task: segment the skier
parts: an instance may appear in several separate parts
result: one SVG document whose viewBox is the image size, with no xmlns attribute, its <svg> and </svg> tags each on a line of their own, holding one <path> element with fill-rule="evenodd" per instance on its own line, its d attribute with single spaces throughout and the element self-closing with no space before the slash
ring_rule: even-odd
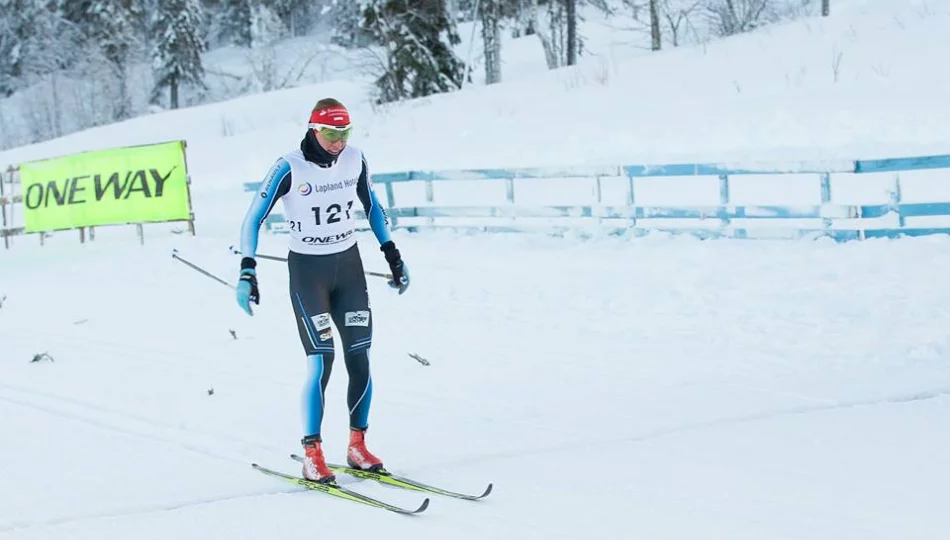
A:
<svg viewBox="0 0 950 540">
<path fill-rule="evenodd" d="M 388 219 L 374 192 L 366 159 L 359 149 L 347 143 L 352 130 L 349 113 L 343 104 L 331 97 L 317 102 L 311 113 L 307 131 L 299 147 L 278 158 L 264 179 L 247 212 L 241 230 L 241 266 L 236 301 L 249 315 L 253 315 L 250 303 L 260 304 L 255 258 L 260 227 L 278 199 L 282 200 L 290 228 L 290 241 L 288 259 L 290 297 L 302 345 L 308 360 L 309 380 L 305 382 L 303 423 L 304 478 L 323 483 L 332 483 L 336 476 L 327 466 L 322 448 L 321 428 L 323 417 L 325 392 L 333 364 L 335 351 L 331 319 L 339 333 L 347 373 L 350 435 L 346 462 L 353 468 L 376 471 L 383 469 L 382 461 L 366 449 L 365 440 L 373 386 L 368 366 L 373 324 L 364 271 L 354 232 L 353 202 L 361 204 L 393 276 L 388 284 L 402 295 L 410 285 L 409 272 L 390 236 Z"/>
</svg>

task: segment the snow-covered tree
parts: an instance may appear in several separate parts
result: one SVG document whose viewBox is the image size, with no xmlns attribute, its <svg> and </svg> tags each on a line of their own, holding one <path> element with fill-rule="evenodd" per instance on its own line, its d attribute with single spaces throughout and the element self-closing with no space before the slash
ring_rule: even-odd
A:
<svg viewBox="0 0 950 540">
<path fill-rule="evenodd" d="M 361 27 L 364 6 L 365 2 L 361 3 L 353 0 L 327 0 L 327 4 L 322 14 L 329 22 L 330 38 L 333 43 L 347 48 L 368 46 L 370 42 L 370 38 Z"/>
<path fill-rule="evenodd" d="M 251 22 L 251 39 L 250 50 L 247 56 L 256 83 L 254 87 L 259 91 L 270 91 L 280 87 L 279 60 L 274 44 L 289 33 L 280 18 L 272 9 L 258 3 L 253 8 Z"/>
<path fill-rule="evenodd" d="M 220 6 L 215 17 L 222 35 L 226 42 L 241 46 L 250 46 L 252 41 L 251 31 L 253 12 L 253 0 L 221 0 Z"/>
<path fill-rule="evenodd" d="M 517 14 L 517 3 L 506 0 L 477 0 L 477 6 L 483 44 L 483 50 L 485 65 L 485 83 L 491 85 L 502 81 L 502 72 L 501 68 L 502 62 L 501 52 L 502 47 L 501 30 L 506 20 L 513 19 Z"/>
<path fill-rule="evenodd" d="M 204 49 L 204 43 L 200 35 L 201 23 L 201 7 L 197 0 L 163 0 L 160 5 L 154 24 L 155 48 L 153 54 L 153 70 L 155 74 L 155 84 L 152 95 L 153 101 L 157 101 L 163 90 L 168 89 L 171 108 L 179 108 L 179 90 L 181 85 L 190 83 L 204 88 L 204 70 L 201 60 L 200 54 Z"/>
<path fill-rule="evenodd" d="M 382 71 L 376 82 L 378 92 L 377 103 L 385 103 L 408 98 L 416 98 L 458 89 L 462 83 L 465 71 L 464 65 L 451 48 L 461 42 L 454 19 L 445 10 L 445 0 L 367 0 L 363 5 L 363 29 L 384 51 L 381 61 Z"/>
<path fill-rule="evenodd" d="M 289 36 L 298 36 L 302 35 L 310 29 L 315 19 L 315 15 L 317 8 L 317 4 L 312 0 L 258 0 L 259 5 L 265 6 L 276 14 L 287 31 Z"/>
<path fill-rule="evenodd" d="M 129 0 L 97 0 L 90 5 L 87 20 L 88 29 L 91 39 L 100 50 L 112 73 L 112 80 L 116 87 L 114 103 L 114 120 L 121 120 L 132 116 L 130 91 L 128 87 L 129 69 L 135 50 L 142 41 L 136 31 L 137 19 L 141 14 L 136 11 L 136 3 Z"/>
</svg>

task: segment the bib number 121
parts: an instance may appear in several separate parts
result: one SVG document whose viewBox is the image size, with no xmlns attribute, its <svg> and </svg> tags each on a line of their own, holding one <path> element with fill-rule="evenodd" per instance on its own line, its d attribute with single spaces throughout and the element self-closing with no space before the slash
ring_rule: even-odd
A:
<svg viewBox="0 0 950 540">
<path fill-rule="evenodd" d="M 351 219 L 351 211 L 354 201 L 347 201 L 345 210 L 341 204 L 334 203 L 329 205 L 324 209 L 318 206 L 312 207 L 315 221 L 315 225 L 319 226 L 325 224 L 331 224 L 341 222 L 340 214 L 345 212 L 345 219 Z M 302 224 L 298 221 L 289 221 L 291 230 L 302 231 Z M 325 215 L 325 223 L 323 220 Z"/>
<path fill-rule="evenodd" d="M 327 224 L 337 223 L 337 222 L 341 221 L 339 214 L 344 211 L 341 205 L 336 203 L 333 203 L 326 207 L 325 211 Z M 322 225 L 321 219 L 322 209 L 318 206 L 316 206 L 311 208 L 314 213 L 315 221 L 315 225 Z M 347 203 L 345 211 L 346 217 L 347 220 L 351 219 L 351 211 L 354 201 L 351 200 Z"/>
</svg>

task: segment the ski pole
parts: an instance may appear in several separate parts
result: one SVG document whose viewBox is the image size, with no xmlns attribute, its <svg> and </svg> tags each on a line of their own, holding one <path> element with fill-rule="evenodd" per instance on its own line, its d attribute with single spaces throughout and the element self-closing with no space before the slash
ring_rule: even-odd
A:
<svg viewBox="0 0 950 540">
<path fill-rule="evenodd" d="M 287 258 L 276 256 L 261 254 L 257 254 L 256 258 L 283 262 L 287 262 Z M 386 278 L 391 280 L 394 277 L 390 274 L 370 271 L 365 271 L 365 274 L 370 276 Z M 232 253 L 237 255 L 241 255 L 241 252 L 232 246 L 229 246 L 229 248 Z"/>
<path fill-rule="evenodd" d="M 188 261 L 180 257 L 177 249 L 173 249 L 172 256 L 173 258 L 178 260 L 189 267 L 206 276 L 234 290 L 235 286 L 218 277 L 211 273 Z"/>
</svg>

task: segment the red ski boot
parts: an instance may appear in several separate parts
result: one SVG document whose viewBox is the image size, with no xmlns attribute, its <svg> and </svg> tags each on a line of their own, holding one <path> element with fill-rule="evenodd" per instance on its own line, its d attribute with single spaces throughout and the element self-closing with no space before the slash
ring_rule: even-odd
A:
<svg viewBox="0 0 950 540">
<path fill-rule="evenodd" d="M 365 434 L 366 428 L 362 430 L 351 428 L 348 448 L 347 453 L 347 462 L 350 467 L 375 472 L 383 471 L 383 465 L 381 460 L 368 451 L 365 445 Z"/>
<path fill-rule="evenodd" d="M 326 484 L 335 482 L 335 476 L 332 470 L 328 468 L 321 445 L 321 439 L 317 436 L 308 436 L 301 440 L 305 453 L 302 473 L 304 478 L 316 482 Z"/>
</svg>

